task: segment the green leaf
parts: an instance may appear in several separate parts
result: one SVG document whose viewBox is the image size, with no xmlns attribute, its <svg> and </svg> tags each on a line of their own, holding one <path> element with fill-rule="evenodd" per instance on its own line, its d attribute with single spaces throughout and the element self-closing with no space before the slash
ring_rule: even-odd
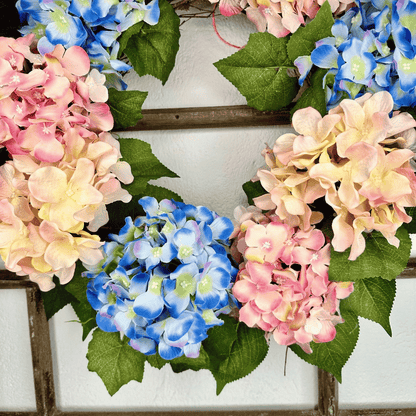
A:
<svg viewBox="0 0 416 416">
<path fill-rule="evenodd" d="M 256 33 L 250 35 L 249 40 L 245 48 L 226 58 L 214 63 L 219 72 L 232 83 L 247 100 L 248 105 L 260 110 L 277 110 L 291 103 L 298 90 L 298 82 L 296 77 L 290 77 L 287 73 L 287 68 L 294 68 L 293 62 L 288 57 L 286 47 L 288 38 L 278 38 L 268 33 Z"/>
<path fill-rule="evenodd" d="M 119 47 L 118 57 L 121 57 L 125 49 L 130 38 L 134 35 L 139 34 L 145 22 L 141 21 L 133 25 L 125 31 L 122 34 L 118 40 L 120 46 Z"/>
<path fill-rule="evenodd" d="M 172 369 L 175 373 L 179 373 L 188 370 L 198 371 L 201 369 L 205 369 L 209 368 L 210 360 L 208 355 L 201 345 L 199 357 L 195 358 L 189 358 L 183 355 L 183 356 L 174 359 L 170 361 L 170 366 L 171 364 Z"/>
<path fill-rule="evenodd" d="M 336 336 L 333 341 L 326 343 L 319 343 L 311 342 L 312 354 L 305 353 L 298 345 L 294 344 L 290 347 L 298 356 L 307 362 L 333 374 L 340 383 L 342 382 L 341 370 L 348 360 L 354 349 L 358 339 L 359 333 L 359 324 L 357 315 L 352 311 L 345 307 L 341 300 L 341 316 L 346 322 L 336 325 Z"/>
<path fill-rule="evenodd" d="M 147 357 L 127 344 L 129 340 L 126 336 L 122 341 L 119 333 L 109 333 L 96 329 L 93 334 L 92 340 L 89 342 L 87 357 L 89 370 L 97 373 L 104 383 L 110 395 L 114 395 L 122 386 L 133 380 L 141 382 L 143 378 L 144 368 L 144 363 Z"/>
<path fill-rule="evenodd" d="M 145 191 L 143 196 L 150 196 L 155 198 L 159 201 L 163 200 L 164 199 L 173 199 L 178 202 L 183 202 L 183 200 L 180 195 L 166 188 L 158 186 L 148 184 L 146 187 Z"/>
<path fill-rule="evenodd" d="M 375 277 L 381 277 L 387 280 L 395 279 L 405 268 L 408 262 L 412 243 L 407 231 L 404 227 L 400 227 L 396 232 L 396 236 L 400 241 L 399 249 L 390 245 L 380 232 L 373 232 L 366 236 L 366 244 L 365 251 L 354 261 L 348 260 L 350 249 L 341 253 L 334 251 L 331 245 L 331 259 L 329 269 L 329 280 L 338 281 L 355 281 Z"/>
<path fill-rule="evenodd" d="M 91 330 L 97 326 L 96 321 L 96 316 L 97 312 L 93 309 L 87 299 L 86 293 L 89 280 L 87 277 L 82 277 L 80 273 L 85 270 L 78 261 L 76 270 L 73 278 L 66 286 L 67 291 L 73 295 L 74 299 L 71 303 L 72 306 L 83 327 L 83 331 L 82 340 L 84 341 Z"/>
<path fill-rule="evenodd" d="M 212 328 L 207 339 L 203 344 L 210 358 L 210 370 L 217 382 L 217 396 L 221 393 L 226 384 L 246 376 L 252 372 L 264 359 L 267 354 L 268 346 L 264 336 L 264 331 L 258 329 L 250 328 L 230 317 L 226 316 L 220 316 L 225 322 L 223 326 Z"/>
<path fill-rule="evenodd" d="M 406 208 L 406 212 L 408 215 L 412 217 L 412 221 L 410 223 L 406 224 L 404 223 L 403 225 L 407 230 L 410 233 L 416 233 L 416 207 L 408 207 L 410 208 Z"/>
<path fill-rule="evenodd" d="M 334 21 L 330 6 L 327 0 L 321 7 L 314 19 L 307 23 L 304 27 L 300 26 L 296 32 L 291 36 L 287 46 L 288 56 L 293 61 L 300 56 L 310 55 L 315 48 L 315 42 L 326 37 L 332 36 L 331 29 L 334 23 Z"/>
<path fill-rule="evenodd" d="M 65 306 L 70 303 L 76 300 L 66 289 L 66 286 L 61 285 L 58 278 L 54 275 L 53 281 L 55 284 L 55 288 L 47 292 L 41 292 L 43 302 L 46 316 L 48 320 L 57 312 Z"/>
<path fill-rule="evenodd" d="M 146 357 L 147 362 L 153 367 L 159 369 L 161 369 L 164 365 L 169 363 L 169 361 L 167 361 L 160 357 L 160 356 L 156 351 L 156 354 L 147 356 Z"/>
<path fill-rule="evenodd" d="M 310 106 L 316 109 L 323 117 L 326 113 L 326 98 L 325 93 L 322 82 L 327 70 L 319 68 L 317 71 L 315 71 L 311 77 L 311 85 L 304 91 L 299 99 L 296 104 L 291 111 L 291 115 L 293 116 L 293 113 L 298 110 Z"/>
<path fill-rule="evenodd" d="M 253 181 L 249 181 L 245 183 L 244 183 L 242 187 L 248 199 L 248 203 L 251 205 L 254 205 L 253 197 L 254 198 L 258 197 L 267 193 L 267 192 L 262 186 L 260 181 L 252 182 Z"/>
<path fill-rule="evenodd" d="M 229 356 L 232 346 L 237 339 L 238 321 L 226 315 L 221 315 L 220 317 L 224 322 L 224 324 L 220 326 L 216 326 L 208 330 L 208 338 L 203 341 L 203 347 L 208 354 L 212 365 L 216 368 Z"/>
<path fill-rule="evenodd" d="M 143 193 L 146 189 L 147 183 L 150 179 L 157 179 L 161 177 L 170 177 L 174 178 L 178 176 L 162 164 L 151 151 L 151 146 L 146 142 L 136 139 L 119 139 L 120 145 L 120 150 L 124 160 L 130 164 L 135 179 L 133 183 L 124 187 L 133 195 L 138 195 Z"/>
<path fill-rule="evenodd" d="M 349 297 L 343 301 L 349 308 L 359 316 L 371 320 L 380 324 L 391 337 L 392 335 L 389 319 L 390 315 L 392 309 L 396 291 L 396 281 L 394 280 L 389 281 L 378 277 L 375 278 L 363 279 L 354 283 L 354 290 Z"/>
<path fill-rule="evenodd" d="M 109 88 L 109 98 L 107 103 L 109 106 L 114 119 L 114 128 L 119 130 L 133 126 L 135 126 L 140 119 L 143 118 L 141 111 L 142 105 L 148 94 L 147 92 L 135 91 L 136 90 L 123 91 L 119 91 L 113 88 Z"/>
<path fill-rule="evenodd" d="M 173 8 L 167 0 L 159 0 L 160 14 L 160 18 L 158 23 L 154 26 L 144 23 L 139 33 L 132 35 L 128 40 L 124 52 L 128 57 L 130 62 L 139 76 L 143 76 L 147 74 L 152 75 L 160 80 L 165 84 L 175 64 L 175 58 L 179 48 L 179 26 L 180 20 Z"/>
<path fill-rule="evenodd" d="M 81 276 L 82 272 L 86 271 L 81 262 L 77 262 L 75 271 L 73 277 L 69 283 L 65 285 L 66 290 L 73 296 L 76 301 L 82 302 L 87 299 L 86 296 L 86 289 L 89 279 Z"/>
</svg>

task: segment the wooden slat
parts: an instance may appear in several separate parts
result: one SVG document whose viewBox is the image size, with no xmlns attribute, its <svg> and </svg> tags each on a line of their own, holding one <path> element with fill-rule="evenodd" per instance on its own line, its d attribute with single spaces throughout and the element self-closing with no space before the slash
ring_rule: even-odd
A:
<svg viewBox="0 0 416 416">
<path fill-rule="evenodd" d="M 26 288 L 28 312 L 30 337 L 32 355 L 33 371 L 35 385 L 36 405 L 38 415 L 52 416 L 56 410 L 53 376 L 52 355 L 49 332 L 49 326 L 47 321 L 40 291 L 38 287 L 30 287 Z"/>
<path fill-rule="evenodd" d="M 405 269 L 398 277 L 399 278 L 416 278 L 416 260 L 415 258 L 411 258 L 408 263 L 406 268 Z"/>
<path fill-rule="evenodd" d="M 284 110 L 269 112 L 256 110 L 245 105 L 240 105 L 236 106 L 205 107 L 185 108 L 154 109 L 142 111 L 143 117 L 135 126 L 125 129 L 121 131 L 139 131 L 189 129 L 218 128 L 233 127 L 267 126 L 276 125 L 290 125 L 290 114 L 289 110 Z"/>
<path fill-rule="evenodd" d="M 338 383 L 333 375 L 319 368 L 318 369 L 318 409 L 322 416 L 338 416 Z"/>
<path fill-rule="evenodd" d="M 59 412 L 54 416 L 99 416 L 103 415 L 108 416 L 185 416 L 183 415 L 192 416 L 249 416 L 321 416 L 317 410 L 272 410 L 250 411 L 246 410 L 236 411 L 217 410 L 201 411 L 161 411 L 157 412 L 149 411 L 125 412 L 114 412 L 110 411 L 102 412 Z"/>
<path fill-rule="evenodd" d="M 36 412 L 31 412 L 13 411 L 0 411 L 0 416 L 42 416 L 44 415 L 40 415 Z M 48 416 L 50 415 L 46 415 L 44 416 Z"/>
<path fill-rule="evenodd" d="M 416 416 L 416 408 L 403 408 L 399 409 L 367 409 L 359 410 L 341 409 L 339 412 L 339 416 Z"/>
</svg>

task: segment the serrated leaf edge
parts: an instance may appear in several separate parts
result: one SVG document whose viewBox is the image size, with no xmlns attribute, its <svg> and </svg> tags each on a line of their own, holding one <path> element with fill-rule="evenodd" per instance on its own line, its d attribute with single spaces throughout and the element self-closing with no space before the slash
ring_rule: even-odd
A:
<svg viewBox="0 0 416 416">
<path fill-rule="evenodd" d="M 342 383 L 342 370 L 348 362 L 356 347 L 358 343 L 360 335 L 360 329 L 359 320 L 358 323 L 358 331 L 357 340 L 347 359 L 342 367 L 340 371 L 340 378 L 338 378 L 335 374 L 329 373 L 331 374 L 335 377 L 340 384 Z M 291 349 L 291 350 L 297 357 L 301 359 L 308 364 L 322 369 L 322 370 L 327 371 L 316 364 L 312 364 L 307 361 L 302 357 L 298 355 Z M 359 315 L 356 315 L 358 320 L 359 319 Z M 350 333 L 352 332 L 351 330 Z"/>
<path fill-rule="evenodd" d="M 257 370 L 264 361 L 269 354 L 270 348 L 269 343 L 268 345 L 267 352 L 266 354 L 260 362 L 255 369 L 254 369 L 249 373 L 243 376 L 239 377 L 232 381 L 228 382 L 218 391 L 218 383 L 216 380 L 214 374 L 213 376 L 217 384 L 216 395 L 218 396 L 223 390 L 227 385 L 247 377 L 251 375 L 253 371 Z M 238 340 L 234 341 L 235 342 Z"/>
</svg>

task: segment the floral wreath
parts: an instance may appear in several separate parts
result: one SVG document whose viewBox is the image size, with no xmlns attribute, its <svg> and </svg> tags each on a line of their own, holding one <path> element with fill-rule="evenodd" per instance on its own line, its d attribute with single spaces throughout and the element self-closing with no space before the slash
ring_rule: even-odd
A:
<svg viewBox="0 0 416 416">
<path fill-rule="evenodd" d="M 250 205 L 236 208 L 234 222 L 202 206 L 188 205 L 171 190 L 147 184 L 150 179 L 177 176 L 154 157 L 149 145 L 139 140 L 114 138 L 110 131 L 136 125 L 147 92 L 129 90 L 121 77 L 133 67 L 139 76 L 150 74 L 165 83 L 175 63 L 179 37 L 179 18 L 168 0 L 137 1 L 133 0 L 18 0 L 21 37 L 0 37 L 0 255 L 8 270 L 36 282 L 41 289 L 48 318 L 70 302 L 83 326 L 83 340 L 93 330 L 88 350 L 88 369 L 99 374 L 111 395 L 132 379 L 142 380 L 144 361 L 157 368 L 170 364 L 174 372 L 207 369 L 215 376 L 218 395 L 226 384 L 251 373 L 267 355 L 269 341 L 288 346 L 302 359 L 327 371 L 341 381 L 341 371 L 354 349 L 359 335 L 358 315 L 377 322 L 391 335 L 389 319 L 395 295 L 395 278 L 404 270 L 409 260 L 416 202 L 415 156 L 416 122 L 412 115 L 416 100 L 416 48 L 413 23 L 416 5 L 413 0 L 312 0 L 219 0 L 219 11 L 226 16 L 244 13 L 259 29 L 239 51 L 213 65 L 245 96 L 249 105 L 264 111 L 290 106 L 294 131 L 278 137 L 273 148 L 264 148 L 265 165 L 244 187 Z M 117 376 L 105 369 L 116 353 L 124 356 Z"/>
</svg>

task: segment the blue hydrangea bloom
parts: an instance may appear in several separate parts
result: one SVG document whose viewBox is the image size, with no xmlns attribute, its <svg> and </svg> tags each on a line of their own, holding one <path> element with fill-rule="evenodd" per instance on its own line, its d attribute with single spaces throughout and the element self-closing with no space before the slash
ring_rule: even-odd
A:
<svg viewBox="0 0 416 416">
<path fill-rule="evenodd" d="M 139 201 L 146 214 L 134 220 L 127 218 L 119 234 L 110 234 L 111 242 L 107 242 L 103 247 L 104 258 L 98 265 L 92 266 L 83 274 L 90 279 L 87 288 L 87 297 L 93 309 L 97 311 L 96 321 L 101 330 L 109 332 L 119 332 L 128 337 L 130 346 L 147 355 L 158 353 L 163 359 L 171 359 L 184 355 L 188 357 L 198 357 L 201 343 L 208 335 L 208 328 L 224 324 L 218 316 L 222 313 L 228 314 L 237 305 L 230 291 L 238 271 L 232 264 L 226 250 L 233 227 L 232 222 L 205 207 L 189 205 L 170 200 L 164 200 L 159 203 L 153 198 L 145 197 Z"/>
<path fill-rule="evenodd" d="M 132 69 L 129 65 L 117 59 L 119 48 L 118 39 L 122 33 L 137 23 L 143 21 L 150 25 L 157 25 L 160 15 L 158 0 L 153 0 L 147 5 L 144 1 L 134 0 L 18 0 L 16 4 L 22 25 L 20 32 L 24 35 L 32 32 L 39 39 L 38 49 L 41 54 L 51 52 L 57 44 L 61 44 L 66 48 L 76 45 L 85 49 L 89 55 L 92 66 L 106 75 L 107 86 L 125 90 L 126 85 L 121 79 L 122 73 Z"/>
<path fill-rule="evenodd" d="M 323 83 L 328 109 L 335 107 L 345 98 L 356 98 L 368 92 L 372 93 L 383 90 L 389 91 L 394 99 L 394 108 L 398 109 L 403 106 L 415 106 L 414 98 L 416 82 L 416 2 L 412 0 L 357 0 L 357 5 L 349 10 L 341 17 L 336 20 L 331 31 L 333 36 L 318 41 L 310 57 L 300 57 L 294 62 L 300 73 L 299 85 L 302 85 L 309 72 L 313 71 L 315 67 L 327 69 L 327 74 L 324 78 Z"/>
</svg>

